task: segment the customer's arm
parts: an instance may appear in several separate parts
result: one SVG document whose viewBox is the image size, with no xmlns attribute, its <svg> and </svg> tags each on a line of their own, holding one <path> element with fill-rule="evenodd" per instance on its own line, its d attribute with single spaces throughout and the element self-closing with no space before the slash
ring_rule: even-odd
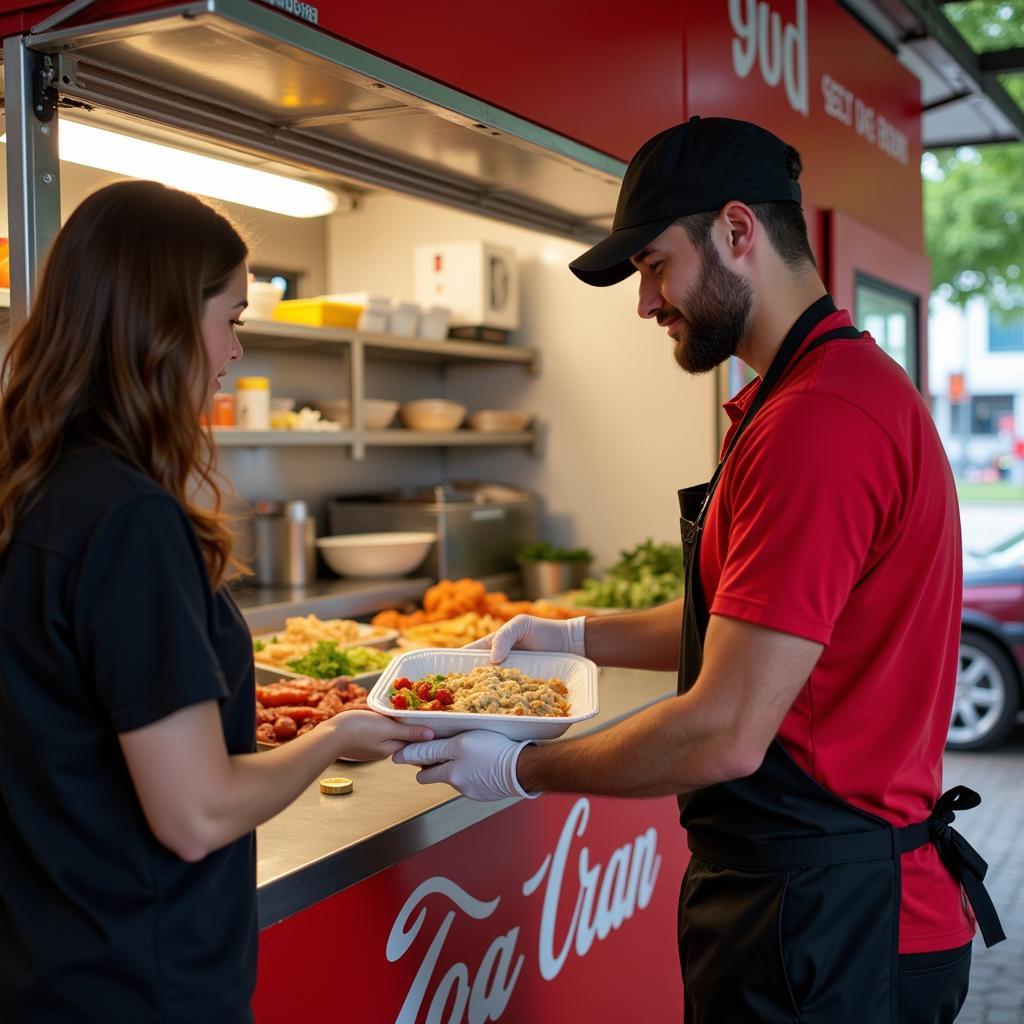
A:
<svg viewBox="0 0 1024 1024">
<path fill-rule="evenodd" d="M 228 755 L 216 701 L 205 701 L 180 709 L 151 724 L 119 735 L 121 746 L 142 808 L 155 837 L 184 860 L 195 861 L 246 833 L 284 809 L 321 772 L 340 755 L 356 760 L 375 760 L 393 754 L 408 741 L 428 739 L 432 734 L 428 729 L 403 725 L 373 712 L 357 710 L 344 711 L 277 749 L 259 754 Z"/>
</svg>

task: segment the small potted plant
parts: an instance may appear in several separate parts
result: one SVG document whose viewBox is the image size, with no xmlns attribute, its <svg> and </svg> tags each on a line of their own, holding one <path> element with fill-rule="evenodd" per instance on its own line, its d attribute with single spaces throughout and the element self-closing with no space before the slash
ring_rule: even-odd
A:
<svg viewBox="0 0 1024 1024">
<path fill-rule="evenodd" d="M 530 601 L 563 593 L 579 586 L 589 573 L 593 555 L 588 548 L 559 548 L 546 541 L 525 545 L 519 552 L 517 558 L 522 574 L 525 597 Z"/>
</svg>

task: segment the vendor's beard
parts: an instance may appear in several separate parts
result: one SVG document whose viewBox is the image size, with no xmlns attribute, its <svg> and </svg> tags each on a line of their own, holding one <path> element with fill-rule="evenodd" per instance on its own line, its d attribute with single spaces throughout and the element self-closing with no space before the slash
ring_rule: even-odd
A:
<svg viewBox="0 0 1024 1024">
<path fill-rule="evenodd" d="M 725 267 L 711 243 L 702 248 L 702 268 L 700 277 L 686 298 L 684 305 L 685 332 L 674 344 L 674 358 L 681 368 L 691 374 L 708 373 L 735 353 L 748 328 L 753 304 L 753 289 L 744 278 Z"/>
</svg>

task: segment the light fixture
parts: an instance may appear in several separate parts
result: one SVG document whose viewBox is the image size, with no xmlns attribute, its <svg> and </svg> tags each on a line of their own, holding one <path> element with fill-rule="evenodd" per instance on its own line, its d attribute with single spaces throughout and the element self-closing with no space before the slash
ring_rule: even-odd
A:
<svg viewBox="0 0 1024 1024">
<path fill-rule="evenodd" d="M 337 197 L 333 192 L 323 187 L 87 125 L 62 118 L 59 128 L 59 155 L 62 160 L 134 178 L 158 181 L 166 185 L 214 198 L 298 218 L 320 217 L 331 213 L 337 208 Z"/>
</svg>

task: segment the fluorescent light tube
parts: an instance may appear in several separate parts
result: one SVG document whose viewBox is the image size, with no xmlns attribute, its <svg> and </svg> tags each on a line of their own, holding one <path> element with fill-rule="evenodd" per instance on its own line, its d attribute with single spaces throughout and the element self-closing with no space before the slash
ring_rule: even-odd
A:
<svg viewBox="0 0 1024 1024">
<path fill-rule="evenodd" d="M 130 177 L 150 180 L 198 194 L 298 218 L 320 217 L 331 213 L 337 208 L 337 196 L 331 191 L 319 186 L 83 124 L 62 119 L 59 126 L 59 159 Z"/>
</svg>

